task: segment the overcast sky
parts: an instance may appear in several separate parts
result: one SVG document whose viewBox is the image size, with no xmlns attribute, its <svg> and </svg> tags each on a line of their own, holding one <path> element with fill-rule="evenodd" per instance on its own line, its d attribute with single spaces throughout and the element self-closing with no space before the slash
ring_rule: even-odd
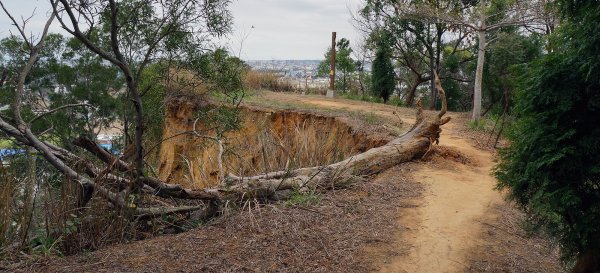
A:
<svg viewBox="0 0 600 273">
<path fill-rule="evenodd" d="M 246 60 L 297 59 L 321 59 L 325 51 L 331 42 L 331 32 L 336 30 L 338 39 L 345 37 L 354 42 L 358 36 L 352 25 L 350 11 L 355 11 L 360 4 L 361 0 L 234 0 L 230 7 L 234 17 L 234 30 L 225 41 L 236 56 L 241 48 L 241 58 Z M 15 15 L 29 17 L 35 8 L 36 12 L 30 23 L 30 30 L 34 32 L 42 28 L 46 13 L 49 9 L 48 0 L 4 0 L 5 5 Z M 3 12 L 0 16 L 0 37 L 5 37 L 9 33 L 7 29 L 10 23 L 8 18 Z M 52 31 L 59 31 L 60 29 L 55 22 Z"/>
<path fill-rule="evenodd" d="M 351 20 L 350 10 L 356 10 L 361 1 L 357 0 L 240 0 L 233 3 L 232 10 L 235 22 L 235 29 L 231 39 L 232 47 L 239 48 L 239 42 L 243 40 L 241 58 L 249 59 L 321 59 L 327 48 L 331 43 L 331 32 L 336 30 L 338 39 L 344 37 L 354 41 L 358 36 L 352 25 Z"/>
</svg>

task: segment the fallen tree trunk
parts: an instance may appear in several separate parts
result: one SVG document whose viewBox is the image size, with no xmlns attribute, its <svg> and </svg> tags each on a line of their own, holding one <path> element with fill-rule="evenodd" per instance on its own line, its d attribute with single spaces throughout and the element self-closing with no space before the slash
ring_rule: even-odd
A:
<svg viewBox="0 0 600 273">
<path fill-rule="evenodd" d="M 146 193 L 165 198 L 194 199 L 208 201 L 211 206 L 228 201 L 239 202 L 256 198 L 263 199 L 269 199 L 279 191 L 294 189 L 303 190 L 319 188 L 324 189 L 336 188 L 362 180 L 366 177 L 376 174 L 402 163 L 411 161 L 422 157 L 428 153 L 434 143 L 438 144 L 442 125 L 446 124 L 451 118 L 444 116 L 446 112 L 446 98 L 437 75 L 435 75 L 435 85 L 442 101 L 442 109 L 437 114 L 425 117 L 422 108 L 418 104 L 415 124 L 407 133 L 383 146 L 375 148 L 333 164 L 329 165 L 273 172 L 249 177 L 238 177 L 230 174 L 224 179 L 224 183 L 217 188 L 200 190 L 194 189 L 188 189 L 176 184 L 168 184 L 156 178 L 146 177 L 141 178 Z M 91 140 L 80 138 L 73 143 L 86 150 L 108 165 L 107 172 L 101 170 L 70 153 L 66 151 L 55 148 L 57 154 L 61 154 L 66 160 L 79 166 L 92 178 L 102 177 L 123 184 L 130 184 L 130 179 L 110 174 L 113 170 L 127 174 L 131 173 L 133 169 L 130 164 L 116 157 L 103 149 Z M 146 217 L 156 216 L 167 213 L 186 212 L 202 208 L 202 205 L 177 208 L 137 208 L 135 214 Z M 106 196 L 107 192 L 102 192 L 101 196 Z"/>
<path fill-rule="evenodd" d="M 361 154 L 356 155 L 344 160 L 330 165 L 269 173 L 250 177 L 237 177 L 230 174 L 225 180 L 227 186 L 219 191 L 226 193 L 244 194 L 245 199 L 260 196 L 270 195 L 280 190 L 313 188 L 318 187 L 330 188 L 360 180 L 364 177 L 376 174 L 399 164 L 423 157 L 430 149 L 433 144 L 438 143 L 442 125 L 446 124 L 451 118 L 444 117 L 447 107 L 445 93 L 436 74 L 435 79 L 435 85 L 442 101 L 442 109 L 435 115 L 428 117 L 424 117 L 421 106 L 417 107 L 416 123 L 407 133 L 383 146 L 371 149 Z"/>
</svg>

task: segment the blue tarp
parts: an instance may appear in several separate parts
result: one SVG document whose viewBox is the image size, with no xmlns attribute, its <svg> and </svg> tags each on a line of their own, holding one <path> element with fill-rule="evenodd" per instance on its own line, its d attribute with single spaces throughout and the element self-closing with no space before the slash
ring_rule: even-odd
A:
<svg viewBox="0 0 600 273">
<path fill-rule="evenodd" d="M 13 156 L 19 154 L 24 154 L 25 152 L 25 150 L 17 149 L 0 149 L 0 159 L 4 160 L 7 157 Z"/>
<path fill-rule="evenodd" d="M 115 155 L 119 154 L 119 150 L 115 149 L 112 144 L 108 143 L 104 143 L 106 144 L 99 144 L 99 146 L 110 152 Z"/>
<path fill-rule="evenodd" d="M 111 144 L 100 144 L 98 145 L 107 150 L 111 150 L 112 146 Z"/>
</svg>

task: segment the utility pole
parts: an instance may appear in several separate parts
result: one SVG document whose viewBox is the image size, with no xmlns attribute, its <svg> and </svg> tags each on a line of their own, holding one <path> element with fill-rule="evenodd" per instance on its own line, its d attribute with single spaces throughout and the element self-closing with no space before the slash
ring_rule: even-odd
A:
<svg viewBox="0 0 600 273">
<path fill-rule="evenodd" d="M 331 60 L 330 81 L 330 86 L 328 91 L 327 92 L 327 97 L 332 98 L 334 97 L 334 93 L 335 73 L 335 66 L 336 46 L 336 32 L 332 32 L 332 37 L 331 56 Z"/>
</svg>

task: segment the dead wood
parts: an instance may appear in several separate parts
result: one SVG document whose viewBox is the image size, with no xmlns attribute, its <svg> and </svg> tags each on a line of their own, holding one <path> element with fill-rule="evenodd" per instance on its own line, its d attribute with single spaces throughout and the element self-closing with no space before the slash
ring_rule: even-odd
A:
<svg viewBox="0 0 600 273">
<path fill-rule="evenodd" d="M 435 85 L 442 101 L 442 109 L 435 115 L 426 118 L 418 106 L 415 126 L 405 134 L 383 146 L 371 149 L 361 154 L 356 155 L 342 161 L 330 165 L 286 171 L 280 171 L 249 177 L 237 177 L 230 174 L 226 179 L 226 183 L 231 187 L 220 190 L 229 193 L 243 193 L 248 197 L 262 196 L 272 194 L 278 190 L 314 188 L 319 187 L 333 187 L 337 184 L 343 184 L 362 179 L 362 177 L 373 175 L 405 162 L 420 158 L 426 154 L 434 142 L 438 144 L 441 131 L 440 127 L 450 121 L 450 117 L 444 117 L 447 110 L 447 105 L 445 93 L 436 73 L 435 78 Z"/>
<path fill-rule="evenodd" d="M 115 166 L 119 171 L 124 172 L 129 172 L 131 168 L 130 168 L 129 164 L 112 155 L 112 154 L 104 149 L 98 145 L 93 141 L 83 136 L 73 141 L 73 144 L 82 148 L 86 150 L 104 162 Z"/>
<path fill-rule="evenodd" d="M 412 129 L 403 135 L 383 146 L 372 149 L 339 162 L 330 165 L 279 171 L 248 177 L 238 177 L 230 174 L 225 179 L 225 185 L 218 188 L 200 190 L 188 189 L 176 184 L 168 184 L 158 179 L 150 177 L 141 178 L 141 182 L 146 186 L 147 190 L 157 196 L 170 198 L 195 199 L 218 202 L 226 200 L 233 201 L 242 201 L 256 198 L 265 199 L 275 196 L 275 192 L 292 189 L 305 190 L 312 188 L 321 188 L 326 189 L 339 187 L 351 183 L 361 181 L 366 177 L 379 173 L 399 164 L 423 157 L 434 143 L 438 144 L 441 131 L 441 126 L 449 121 L 450 117 L 444 117 L 447 110 L 445 93 L 436 74 L 435 85 L 442 101 L 442 109 L 436 114 L 429 116 L 424 116 L 422 108 L 417 107 L 416 122 Z M 127 173 L 132 171 L 132 167 L 103 149 L 90 139 L 80 138 L 74 144 L 85 149 L 107 164 L 114 164 L 118 171 Z M 154 209 L 150 213 L 139 208 L 139 212 L 145 215 L 153 215 L 161 211 L 170 212 L 176 212 L 181 210 L 175 209 Z"/>
</svg>

